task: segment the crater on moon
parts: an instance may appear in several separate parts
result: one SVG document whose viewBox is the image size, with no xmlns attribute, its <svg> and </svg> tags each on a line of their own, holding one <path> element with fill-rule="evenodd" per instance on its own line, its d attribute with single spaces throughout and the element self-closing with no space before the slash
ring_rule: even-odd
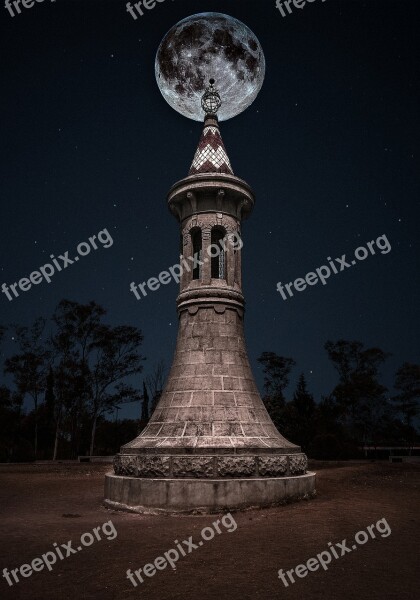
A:
<svg viewBox="0 0 420 600">
<path fill-rule="evenodd" d="M 254 33 L 245 25 L 235 18 L 219 13 L 200 13 L 184 19 L 171 28 L 162 41 L 158 49 L 155 62 L 156 79 L 162 95 L 172 108 L 187 117 L 202 122 L 204 115 L 201 105 L 201 98 L 212 77 L 215 81 L 215 86 L 220 94 L 222 102 L 218 115 L 220 121 L 226 120 L 240 114 L 254 101 L 262 86 L 265 74 L 265 58 L 260 44 Z"/>
</svg>

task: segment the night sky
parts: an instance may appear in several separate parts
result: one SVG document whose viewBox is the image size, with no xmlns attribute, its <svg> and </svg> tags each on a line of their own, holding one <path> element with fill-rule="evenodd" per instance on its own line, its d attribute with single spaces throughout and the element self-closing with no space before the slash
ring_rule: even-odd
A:
<svg viewBox="0 0 420 600">
<path fill-rule="evenodd" d="M 0 324 L 29 324 L 39 315 L 49 317 L 62 297 L 85 303 L 93 299 L 108 309 L 108 323 L 137 325 L 144 332 L 145 376 L 160 357 L 170 366 L 177 336 L 176 283 L 165 286 L 138 301 L 128 288 L 131 282 L 141 283 L 179 261 L 179 226 L 166 207 L 166 194 L 173 183 L 187 175 L 202 129 L 201 124 L 184 118 L 169 107 L 160 94 L 154 75 L 154 56 L 164 34 L 182 18 L 203 11 L 225 12 L 244 22 L 259 37 L 267 63 L 266 79 L 257 100 L 243 114 L 221 124 L 221 131 L 235 174 L 246 180 L 256 192 L 256 207 L 243 228 L 243 284 L 247 307 L 245 326 L 250 360 L 261 391 L 263 378 L 256 358 L 265 350 L 292 357 L 298 362 L 286 395 L 291 397 L 297 376 L 303 371 L 316 398 L 331 391 L 337 379 L 323 347 L 326 340 L 355 339 L 392 353 L 382 377 L 391 386 L 395 370 L 403 361 L 420 362 L 419 333 L 419 65 L 419 0 L 316 0 L 283 18 L 272 0 L 165 0 L 136 21 L 127 13 L 124 0 L 43 1 L 13 18 L 0 6 L 2 92 L 0 96 L 1 140 L 1 283 L 13 284 L 67 250 L 72 257 L 78 244 L 106 228 L 114 240 L 111 248 L 100 247 L 53 277 L 10 301 L 0 294 Z M 277 282 L 288 283 L 327 263 L 327 257 L 352 256 L 356 248 L 385 234 L 393 250 L 369 257 L 364 261 L 284 301 L 276 289 Z M 13 352 L 12 332 L 7 332 L 2 356 Z M 120 416 L 139 416 L 138 404 L 122 409 Z"/>
</svg>

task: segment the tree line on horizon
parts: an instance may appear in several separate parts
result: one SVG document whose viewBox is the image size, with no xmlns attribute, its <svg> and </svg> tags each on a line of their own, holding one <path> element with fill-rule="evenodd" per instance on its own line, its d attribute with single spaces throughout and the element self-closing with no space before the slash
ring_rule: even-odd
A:
<svg viewBox="0 0 420 600">
<path fill-rule="evenodd" d="M 127 325 L 112 326 L 104 323 L 105 309 L 95 302 L 83 304 L 68 300 L 61 300 L 49 321 L 43 318 L 37 318 L 30 327 L 11 325 L 17 352 L 4 360 L 4 373 L 11 377 L 13 384 L 12 390 L 5 385 L 0 386 L 0 461 L 41 459 L 75 458 L 80 454 L 93 454 L 99 426 L 103 427 L 104 417 L 126 402 L 140 400 L 142 393 L 131 381 L 142 371 L 144 358 L 140 352 L 143 336 L 140 329 Z M 25 400 L 31 400 L 33 408 L 27 415 L 24 410 Z M 1 327 L 0 338 L 4 335 L 6 328 Z"/>
<path fill-rule="evenodd" d="M 289 440 L 299 445 L 311 458 L 326 459 L 343 459 L 363 457 L 362 447 L 398 446 L 407 448 L 409 453 L 414 445 L 419 442 L 417 417 L 420 411 L 420 365 L 405 362 L 395 372 L 393 393 L 380 381 L 380 369 L 391 355 L 378 348 L 365 348 L 361 342 L 342 340 L 326 341 L 324 348 L 338 375 L 338 381 L 330 394 L 316 402 L 308 390 L 303 372 L 299 377 L 296 389 L 291 400 L 287 402 L 284 393 L 289 384 L 290 374 L 296 363 L 292 358 L 280 356 L 273 352 L 265 352 L 257 359 L 264 369 L 264 403 L 278 430 Z"/>
<path fill-rule="evenodd" d="M 0 385 L 0 462 L 15 462 L 39 459 L 74 459 L 81 455 L 114 455 L 121 445 L 133 439 L 146 425 L 164 387 L 165 365 L 161 359 L 141 384 L 139 380 L 145 358 L 141 353 L 143 335 L 140 329 L 127 325 L 112 326 L 104 322 L 106 310 L 94 301 L 84 304 L 62 299 L 49 320 L 37 318 L 31 326 L 10 325 L 17 351 L 4 360 L 3 370 L 12 380 L 12 386 Z M 338 381 L 331 393 L 317 401 L 309 391 L 305 377 L 301 373 L 291 401 L 286 399 L 285 393 L 295 361 L 272 352 L 263 352 L 258 360 L 263 369 L 264 379 L 263 401 L 274 423 L 282 435 L 300 446 L 310 457 L 324 459 L 358 457 L 361 446 L 382 444 L 412 446 L 418 441 L 417 421 L 420 395 L 420 365 L 405 363 L 396 371 L 393 394 L 380 381 L 380 369 L 390 355 L 378 348 L 365 348 L 361 341 L 326 341 L 325 349 L 338 374 Z M 118 411 L 123 403 L 140 402 L 139 418 L 118 420 Z M 0 326 L 0 342 L 8 328 Z M 25 411 L 29 399 L 31 408 Z"/>
</svg>

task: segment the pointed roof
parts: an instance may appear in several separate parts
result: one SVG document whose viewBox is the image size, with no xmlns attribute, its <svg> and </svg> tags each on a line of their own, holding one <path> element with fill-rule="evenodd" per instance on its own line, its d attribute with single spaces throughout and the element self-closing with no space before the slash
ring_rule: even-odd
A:
<svg viewBox="0 0 420 600">
<path fill-rule="evenodd" d="M 203 130 L 195 155 L 189 172 L 189 176 L 201 173 L 217 173 L 234 174 L 224 146 L 219 127 L 218 120 L 216 115 L 206 115 Z"/>
</svg>

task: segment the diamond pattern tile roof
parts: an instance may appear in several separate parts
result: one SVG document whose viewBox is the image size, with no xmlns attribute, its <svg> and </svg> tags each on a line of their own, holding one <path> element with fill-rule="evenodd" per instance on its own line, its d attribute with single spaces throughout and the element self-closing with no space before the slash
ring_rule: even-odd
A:
<svg viewBox="0 0 420 600">
<path fill-rule="evenodd" d="M 217 173 L 234 174 L 222 140 L 217 120 L 214 116 L 206 116 L 204 127 L 190 170 L 188 175 L 194 175 L 200 173 Z"/>
</svg>

